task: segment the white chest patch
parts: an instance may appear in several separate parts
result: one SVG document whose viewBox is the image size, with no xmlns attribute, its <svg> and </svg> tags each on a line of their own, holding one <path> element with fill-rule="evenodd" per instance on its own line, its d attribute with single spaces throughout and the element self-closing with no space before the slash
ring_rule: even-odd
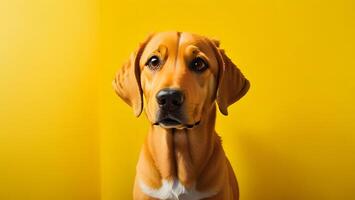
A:
<svg viewBox="0 0 355 200">
<path fill-rule="evenodd" d="M 151 188 L 141 181 L 140 182 L 140 187 L 142 191 L 142 192 L 151 197 L 163 200 L 199 200 L 205 198 L 210 197 L 216 194 L 216 192 L 200 192 L 195 189 L 195 187 L 187 189 L 184 185 L 181 184 L 179 180 L 174 179 L 173 181 L 169 181 L 165 180 L 162 181 L 162 185 L 161 187 L 157 189 L 153 189 Z"/>
</svg>

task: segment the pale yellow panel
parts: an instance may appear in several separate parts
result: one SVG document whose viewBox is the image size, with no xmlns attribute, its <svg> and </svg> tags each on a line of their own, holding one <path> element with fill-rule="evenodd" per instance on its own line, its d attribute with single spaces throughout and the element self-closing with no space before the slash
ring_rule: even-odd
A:
<svg viewBox="0 0 355 200">
<path fill-rule="evenodd" d="M 59 1 L 35 0 L 30 1 L 12 0 L 1 0 L 0 5 L 0 200 L 100 200 L 99 157 L 97 126 L 97 91 L 98 53 L 98 4 L 94 1 L 80 1 L 63 0 Z"/>
</svg>

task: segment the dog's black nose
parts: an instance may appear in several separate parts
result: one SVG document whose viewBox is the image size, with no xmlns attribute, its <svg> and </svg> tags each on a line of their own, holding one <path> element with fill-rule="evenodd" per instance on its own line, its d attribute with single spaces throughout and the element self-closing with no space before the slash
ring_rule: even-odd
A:
<svg viewBox="0 0 355 200">
<path fill-rule="evenodd" d="M 157 93 L 156 98 L 158 103 L 161 108 L 172 110 L 178 109 L 183 103 L 184 99 L 183 93 L 181 91 L 174 89 L 162 89 Z"/>
</svg>

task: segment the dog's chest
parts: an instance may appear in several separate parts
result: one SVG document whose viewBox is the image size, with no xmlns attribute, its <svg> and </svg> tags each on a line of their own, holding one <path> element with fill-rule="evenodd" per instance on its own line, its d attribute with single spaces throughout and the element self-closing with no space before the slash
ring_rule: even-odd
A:
<svg viewBox="0 0 355 200">
<path fill-rule="evenodd" d="M 187 188 L 182 184 L 181 184 L 179 180 L 174 179 L 173 181 L 169 181 L 163 180 L 160 188 L 156 189 L 151 188 L 141 181 L 140 184 L 140 188 L 142 192 L 151 197 L 163 200 L 198 200 L 212 196 L 216 194 L 215 192 L 200 192 L 195 189 L 195 187 L 191 188 Z"/>
</svg>

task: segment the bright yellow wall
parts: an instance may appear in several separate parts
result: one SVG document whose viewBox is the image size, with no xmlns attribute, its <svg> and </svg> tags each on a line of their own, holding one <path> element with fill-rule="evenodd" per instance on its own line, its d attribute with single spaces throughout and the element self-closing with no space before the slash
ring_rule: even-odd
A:
<svg viewBox="0 0 355 200">
<path fill-rule="evenodd" d="M 354 83 L 355 61 L 353 57 L 355 47 L 354 4 L 351 0 L 328 1 L 241 1 L 221 1 L 210 2 L 183 0 L 178 2 L 160 1 L 118 1 L 108 0 L 62 1 L 34 0 L 30 1 L 12 0 L 1 0 L 0 5 L 0 199 L 9 200 L 117 200 L 130 199 L 135 168 L 139 150 L 148 127 L 145 117 L 133 118 L 132 110 L 116 97 L 111 87 L 111 81 L 116 71 L 148 33 L 163 30 L 175 30 L 195 32 L 220 39 L 229 56 L 235 61 L 252 83 L 251 89 L 246 97 L 231 107 L 229 117 L 218 116 L 217 131 L 222 135 L 226 152 L 232 163 L 238 177 L 241 191 L 241 200 L 275 200 L 354 199 L 355 171 L 355 105 Z"/>
<path fill-rule="evenodd" d="M 23 1 L 19 0 L 1 0 L 0 5 L 0 200 L 98 200 L 100 196 L 98 141 L 97 126 L 97 79 L 95 74 L 99 70 L 98 59 L 98 6 L 96 1 L 80 1 L 62 0 L 58 1 L 44 0 Z"/>
<path fill-rule="evenodd" d="M 306 0 L 294 1 L 234 1 L 218 1 L 184 0 L 173 2 L 165 0 L 139 1 L 125 1 L 103 0 L 102 11 L 104 50 L 104 64 L 102 68 L 100 122 L 101 134 L 102 200 L 131 199 L 131 190 L 138 153 L 148 126 L 144 118 L 135 119 L 130 108 L 117 98 L 110 87 L 110 82 L 116 70 L 149 32 L 168 30 L 190 31 L 218 38 L 229 55 L 238 65 L 251 82 L 252 86 L 248 95 L 230 109 L 230 115 L 226 117 L 218 116 L 217 130 L 222 136 L 227 154 L 231 161 L 238 177 L 241 191 L 241 200 L 277 200 L 354 199 L 355 175 L 355 106 L 354 79 L 355 66 L 354 51 L 355 45 L 354 2 L 349 0 L 327 1 Z"/>
</svg>

